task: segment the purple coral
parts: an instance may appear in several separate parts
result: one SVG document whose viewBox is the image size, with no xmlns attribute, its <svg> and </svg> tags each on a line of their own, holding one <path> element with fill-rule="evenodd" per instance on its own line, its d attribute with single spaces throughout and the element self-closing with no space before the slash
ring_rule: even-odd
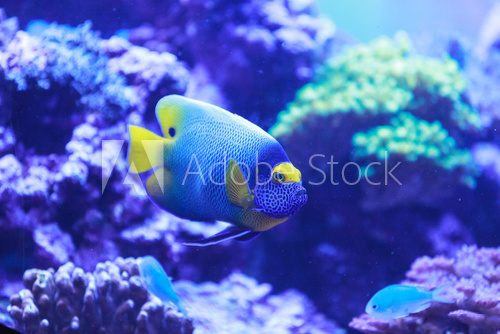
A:
<svg viewBox="0 0 500 334">
<path fill-rule="evenodd" d="M 16 323 L 16 328 L 24 333 L 52 333 L 56 334 L 69 333 L 181 333 L 186 334 L 194 332 L 191 320 L 185 318 L 173 308 L 162 304 L 148 293 L 143 286 L 140 278 L 136 260 L 119 258 L 113 262 L 100 263 L 91 274 L 69 262 L 62 266 L 57 271 L 33 269 L 26 271 L 24 278 L 25 289 L 12 296 L 9 312 Z"/>
<path fill-rule="evenodd" d="M 78 24 L 86 20 L 92 20 L 98 30 L 110 35 L 119 31 L 120 35 L 129 37 L 131 42 L 156 51 L 173 53 L 186 63 L 195 75 L 189 85 L 189 95 L 204 98 L 212 102 L 220 102 L 233 111 L 260 121 L 265 125 L 270 125 L 274 114 L 283 108 L 286 102 L 292 98 L 296 89 L 308 81 L 316 64 L 328 54 L 335 27 L 330 21 L 315 15 L 313 0 L 254 0 L 250 1 L 214 0 L 166 1 L 136 0 L 130 1 L 114 0 L 103 6 L 100 2 L 89 1 L 84 4 L 63 0 L 56 4 L 47 3 L 41 8 L 30 1 L 20 4 L 10 3 L 5 5 L 8 12 L 21 15 L 23 25 L 33 18 L 24 14 L 36 10 L 36 18 L 73 24 Z"/>
<path fill-rule="evenodd" d="M 176 286 L 180 294 L 184 299 L 191 316 L 193 317 L 196 331 L 202 333 L 294 333 L 341 334 L 346 333 L 334 323 L 322 315 L 317 313 L 313 305 L 305 296 L 294 290 L 289 290 L 277 295 L 271 293 L 271 285 L 258 283 L 253 279 L 239 273 L 233 273 L 218 284 L 210 282 L 197 285 L 189 282 L 179 282 Z"/>
<path fill-rule="evenodd" d="M 162 303 L 146 291 L 139 276 L 137 260 L 119 258 L 113 262 L 99 263 L 92 273 L 86 272 L 70 263 L 61 266 L 57 271 L 32 269 L 27 271 L 24 276 L 25 289 L 12 296 L 9 312 L 16 323 L 16 327 L 26 333 L 164 333 L 192 333 L 195 327 L 197 333 L 290 333 L 343 334 L 343 330 L 322 315 L 317 313 L 307 298 L 295 291 L 291 290 L 278 295 L 272 295 L 270 284 L 258 284 L 255 280 L 238 273 L 233 274 L 219 283 L 205 283 L 197 285 L 187 281 L 176 283 L 176 287 L 193 320 L 184 318 L 178 311 Z"/>
<path fill-rule="evenodd" d="M 273 115 L 282 108 L 293 97 L 295 90 L 312 77 L 314 64 L 326 55 L 333 36 L 334 26 L 327 20 L 315 17 L 313 13 L 313 2 L 309 0 L 267 0 L 237 1 L 219 0 L 211 1 L 195 0 L 171 4 L 166 12 L 171 13 L 155 24 L 131 30 L 129 35 L 131 41 L 153 49 L 168 50 L 177 54 L 189 64 L 195 71 L 204 73 L 204 78 L 196 75 L 188 93 L 195 97 L 202 94 L 214 101 L 225 101 L 228 108 L 264 125 L 270 125 Z M 213 86 L 218 89 L 212 91 L 223 96 L 208 96 L 198 90 L 200 86 Z M 203 85 L 196 84 L 198 79 L 204 79 Z"/>
<path fill-rule="evenodd" d="M 40 267 L 55 266 L 71 261 L 87 269 L 93 268 L 97 262 L 116 257 L 122 250 L 120 231 L 158 213 L 147 198 L 135 193 L 132 186 L 126 182 L 127 168 L 124 158 L 127 121 L 138 123 L 147 120 L 146 109 L 151 110 L 160 95 L 184 91 L 189 75 L 188 71 L 173 54 L 153 52 L 118 38 L 102 39 L 86 24 L 75 28 L 50 24 L 34 35 L 18 29 L 16 19 L 8 19 L 0 12 L 0 74 L 2 116 L 0 122 L 0 238 L 2 245 L 1 271 L 21 273 L 24 266 L 33 264 Z M 23 262 L 8 260 L 17 253 L 19 243 L 23 245 L 26 256 Z M 172 250 L 168 248 L 158 255 L 164 259 Z M 103 187 L 103 175 L 107 175 L 107 185 Z M 104 146 L 107 139 L 111 146 Z"/>
<path fill-rule="evenodd" d="M 438 256 L 433 258 L 423 257 L 416 260 L 406 275 L 407 279 L 404 284 L 416 285 L 429 289 L 442 286 L 446 287 L 444 292 L 447 299 L 456 301 L 452 304 L 446 304 L 434 303 L 428 310 L 397 320 L 390 321 L 373 319 L 366 314 L 354 319 L 349 325 L 353 328 L 368 334 L 442 333 L 446 332 L 495 333 L 500 330 L 500 284 L 500 248 L 478 248 L 474 246 L 465 246 L 452 258 Z"/>
</svg>

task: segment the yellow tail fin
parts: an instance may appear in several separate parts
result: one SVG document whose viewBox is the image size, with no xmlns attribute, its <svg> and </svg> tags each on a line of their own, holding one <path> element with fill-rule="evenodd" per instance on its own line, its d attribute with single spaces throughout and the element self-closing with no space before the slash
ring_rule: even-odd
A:
<svg viewBox="0 0 500 334">
<path fill-rule="evenodd" d="M 142 173 L 164 164 L 164 157 L 167 140 L 164 138 L 148 130 L 138 126 L 129 125 L 129 136 L 130 138 L 128 156 L 128 163 L 134 173 Z"/>
</svg>

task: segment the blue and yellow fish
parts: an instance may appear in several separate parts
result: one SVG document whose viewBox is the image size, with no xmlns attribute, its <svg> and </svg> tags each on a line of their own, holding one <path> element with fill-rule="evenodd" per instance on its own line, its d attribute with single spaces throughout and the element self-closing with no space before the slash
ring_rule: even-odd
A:
<svg viewBox="0 0 500 334">
<path fill-rule="evenodd" d="M 237 115 L 216 106 L 177 95 L 163 97 L 156 105 L 156 114 L 163 136 L 134 125 L 129 126 L 130 139 L 128 160 L 132 171 L 142 175 L 147 193 L 154 202 L 162 208 L 180 217 L 198 221 L 224 221 L 232 224 L 229 228 L 211 237 L 188 245 L 206 246 L 230 239 L 247 240 L 282 223 L 299 210 L 307 201 L 306 189 L 302 186 L 301 172 L 293 166 L 281 145 L 270 135 L 254 124 Z"/>
<path fill-rule="evenodd" d="M 172 302 L 183 315 L 187 317 L 187 312 L 178 296 L 175 292 L 171 281 L 161 265 L 153 256 L 146 256 L 141 258 L 138 265 L 141 278 L 147 290 L 158 298 L 164 303 Z"/>
<path fill-rule="evenodd" d="M 390 320 L 405 317 L 411 314 L 420 312 L 430 307 L 433 302 L 450 303 L 454 302 L 445 298 L 440 294 L 449 286 L 445 286 L 429 291 L 414 286 L 402 285 L 397 284 L 395 285 L 390 285 L 377 292 L 368 302 L 365 309 L 366 313 L 378 319 Z"/>
</svg>

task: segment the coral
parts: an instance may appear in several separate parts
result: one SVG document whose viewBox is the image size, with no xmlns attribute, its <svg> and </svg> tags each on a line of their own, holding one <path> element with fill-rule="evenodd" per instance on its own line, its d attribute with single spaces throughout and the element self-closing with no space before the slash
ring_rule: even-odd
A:
<svg viewBox="0 0 500 334">
<path fill-rule="evenodd" d="M 391 187 L 388 191 L 380 187 L 375 187 L 371 184 L 366 185 L 364 189 L 365 200 L 364 208 L 377 208 L 394 206 L 407 202 L 419 203 L 430 206 L 440 202 L 446 202 L 447 193 L 442 190 L 450 185 L 456 185 L 457 181 L 474 188 L 476 184 L 475 177 L 479 174 L 469 150 L 459 148 L 455 139 L 444 129 L 439 121 L 430 122 L 419 119 L 409 113 L 401 112 L 391 120 L 389 124 L 376 127 L 364 132 L 358 132 L 353 137 L 353 156 L 359 161 L 367 165 L 376 161 L 395 161 L 402 165 L 396 177 L 401 187 Z M 425 171 L 432 171 L 437 167 L 446 172 L 437 177 L 433 172 L 429 180 L 425 180 Z M 378 165 L 371 170 L 365 171 L 373 174 L 384 175 L 385 166 Z M 412 184 L 415 175 L 420 176 L 421 180 L 420 184 Z M 412 185 L 412 192 L 407 190 L 411 183 Z"/>
<path fill-rule="evenodd" d="M 497 3 L 491 6 L 490 14 L 486 18 L 481 28 L 478 41 L 476 43 L 474 51 L 468 54 L 468 60 L 464 67 L 464 74 L 469 82 L 468 91 L 472 104 L 480 111 L 482 121 L 487 130 L 486 136 L 490 139 L 498 140 L 499 136 L 497 130 L 500 123 L 500 99 L 499 95 L 494 93 L 498 88 L 498 84 L 500 81 L 500 26 L 498 18 L 500 11 L 500 4 Z"/>
<path fill-rule="evenodd" d="M 479 111 L 481 115 L 482 122 L 489 130 L 489 137 L 498 139 L 497 129 L 500 123 L 500 99 L 498 95 L 494 93 L 497 89 L 500 78 L 500 48 L 491 48 L 484 58 L 472 57 L 465 69 L 465 74 L 470 84 L 468 90 L 471 102 Z"/>
<path fill-rule="evenodd" d="M 387 156 L 398 155 L 411 162 L 421 159 L 431 160 L 438 166 L 446 170 L 452 170 L 456 168 L 467 168 L 471 166 L 472 162 L 472 157 L 469 151 L 458 149 L 455 141 L 442 126 L 439 121 L 430 122 L 423 120 L 417 118 L 411 114 L 402 112 L 392 119 L 389 125 L 384 125 L 371 129 L 367 133 L 359 132 L 353 137 L 354 155 L 358 157 L 365 157 L 374 156 L 381 161 Z"/>
<path fill-rule="evenodd" d="M 11 297 L 9 312 L 16 323 L 16 328 L 26 333 L 102 333 L 193 333 L 234 333 L 243 331 L 247 333 L 345 333 L 338 326 L 321 315 L 316 313 L 310 302 L 298 292 L 291 290 L 278 295 L 272 295 L 270 284 L 259 284 L 254 280 L 238 273 L 233 274 L 218 284 L 208 283 L 196 284 L 186 281 L 176 282 L 176 287 L 192 319 L 183 318 L 180 312 L 169 305 L 162 305 L 158 299 L 148 293 L 140 279 L 136 260 L 119 258 L 112 262 L 108 261 L 97 265 L 93 273 L 85 272 L 71 263 L 67 263 L 55 271 L 51 269 L 47 270 L 31 269 L 25 272 L 24 277 L 25 288 Z"/>
<path fill-rule="evenodd" d="M 188 73 L 173 54 L 152 52 L 146 49 L 132 46 L 124 40 L 116 37 L 109 40 L 104 40 L 91 30 L 91 24 L 88 22 L 76 28 L 53 24 L 44 26 L 32 34 L 22 31 L 17 31 L 9 42 L 4 45 L 0 54 L 0 68 L 5 80 L 15 82 L 16 90 L 20 92 L 36 88 L 44 90 L 68 88 L 69 98 L 78 100 L 75 106 L 87 112 L 97 111 L 108 118 L 115 119 L 136 110 L 144 113 L 150 93 L 160 95 L 169 92 L 183 91 L 187 83 Z"/>
<path fill-rule="evenodd" d="M 196 0 L 171 4 L 164 12 L 172 13 L 153 24 L 133 29 L 128 34 L 131 41 L 154 49 L 170 51 L 180 55 L 196 71 L 203 71 L 209 80 L 202 85 L 215 86 L 222 97 L 212 96 L 211 100 L 226 101 L 226 107 L 235 112 L 242 114 L 264 126 L 269 125 L 274 114 L 283 107 L 283 103 L 292 97 L 296 89 L 310 79 L 315 62 L 324 57 L 333 35 L 333 25 L 327 20 L 314 17 L 312 13 L 312 1 L 293 0 L 289 1 L 279 0 L 228 1 L 224 0 L 209 1 Z M 196 97 L 199 93 L 196 87 L 188 93 Z"/>
<path fill-rule="evenodd" d="M 0 74 L 0 106 L 2 110 L 0 121 L 0 235 L 2 254 L 0 276 L 12 277 L 13 273 L 21 273 L 24 265 L 41 267 L 58 266 L 70 260 L 90 271 L 97 262 L 128 253 L 122 247 L 121 231 L 159 213 L 144 195 L 137 192 L 133 183 L 126 180 L 128 169 L 124 157 L 127 122 L 142 123 L 153 117 L 150 111 L 161 95 L 185 91 L 189 72 L 172 54 L 153 52 L 116 37 L 108 40 L 100 38 L 88 23 L 76 27 L 42 24 L 36 32 L 29 33 L 17 29 L 16 19 L 6 19 L 2 12 L 0 16 Z M 172 242 L 158 256 L 164 258 L 179 248 Z M 23 261 L 12 261 L 17 255 L 19 243 L 23 245 L 24 253 Z M 9 284 L 2 284 L 1 291 Z"/>
<path fill-rule="evenodd" d="M 57 85 L 70 88 L 70 92 L 80 97 L 78 101 L 86 110 L 99 110 L 110 117 L 118 117 L 132 107 L 131 100 L 127 95 L 131 95 L 126 86 L 123 78 L 107 70 L 107 60 L 99 44 L 99 40 L 96 35 L 92 33 L 90 24 L 85 24 L 77 29 L 66 29 L 53 25 L 42 31 L 39 36 L 33 36 L 19 30 L 13 38 L 3 49 L 0 57 L 1 71 L 6 80 L 14 82 L 18 91 L 26 91 L 31 85 L 47 91 L 53 86 Z"/>
<path fill-rule="evenodd" d="M 293 135 L 295 131 L 307 131 L 302 125 L 310 117 L 325 118 L 345 113 L 367 117 L 381 115 L 391 115 L 405 110 L 425 119 L 436 119 L 442 121 L 446 127 L 452 125 L 461 129 L 475 128 L 480 126 L 478 114 L 467 102 L 463 95 L 466 83 L 455 61 L 448 58 L 436 59 L 415 55 L 410 52 L 411 46 L 406 34 L 399 34 L 393 39 L 381 38 L 368 45 L 362 45 L 346 49 L 343 54 L 333 58 L 321 69 L 314 80 L 300 89 L 294 102 L 290 103 L 286 110 L 278 115 L 278 121 L 270 131 L 275 136 L 284 137 Z"/>
<path fill-rule="evenodd" d="M 126 83 L 133 87 L 136 97 L 140 101 L 145 101 L 138 106 L 139 112 L 143 112 L 154 107 L 155 102 L 160 98 L 173 92 L 184 92 L 187 86 L 190 76 L 187 69 L 181 64 L 176 56 L 167 52 L 154 52 L 142 47 L 134 46 L 123 39 L 118 37 L 113 37 L 108 40 L 102 40 L 101 46 L 109 58 L 107 69 L 110 73 L 114 73 L 126 78 Z"/>
<path fill-rule="evenodd" d="M 289 283 L 271 274 L 277 267 L 284 277 L 294 276 L 294 286 L 307 293 L 326 314 L 343 323 L 352 319 L 350 315 L 363 307 L 367 300 L 366 291 L 376 284 L 389 284 L 401 278 L 402 270 L 418 256 L 454 249 L 462 241 L 475 242 L 479 229 L 471 228 L 477 216 L 471 215 L 473 190 L 479 176 L 470 151 L 471 143 L 480 127 L 480 116 L 467 99 L 465 80 L 456 62 L 448 57 L 434 58 L 415 54 L 406 35 L 398 34 L 394 39 L 380 38 L 369 44 L 347 47 L 320 69 L 314 80 L 299 90 L 296 97 L 279 116 L 270 132 L 281 141 L 291 159 L 301 171 L 308 191 L 309 201 L 294 220 L 259 244 L 265 257 L 257 277 L 280 289 L 289 287 Z M 447 215 L 456 219 L 453 225 L 447 224 Z M 481 220 L 481 226 L 492 226 L 487 220 Z M 301 275 L 296 275 L 296 267 L 301 267 Z M 449 231 L 444 231 L 446 225 L 455 227 Z"/>
<path fill-rule="evenodd" d="M 57 271 L 33 269 L 26 271 L 23 278 L 25 289 L 12 296 L 9 312 L 16 323 L 16 328 L 24 333 L 188 333 L 194 332 L 191 320 L 184 318 L 171 306 L 163 305 L 145 289 L 139 276 L 136 260 L 119 258 L 113 262 L 100 263 L 91 274 L 69 262 L 62 266 Z"/>
<path fill-rule="evenodd" d="M 471 165 L 470 153 L 464 149 L 466 134 L 478 130 L 481 124 L 478 112 L 469 104 L 465 91 L 466 83 L 455 61 L 449 58 L 437 59 L 412 54 L 409 40 L 403 33 L 393 39 L 381 38 L 369 44 L 348 48 L 340 55 L 331 59 L 318 73 L 313 81 L 299 90 L 295 100 L 279 115 L 276 123 L 269 132 L 279 138 L 287 148 L 293 160 L 306 161 L 315 153 L 332 154 L 341 165 L 353 159 L 367 166 L 372 162 L 383 162 L 389 160 L 393 165 L 404 161 L 405 177 L 400 183 L 409 183 L 417 176 L 407 171 L 414 164 L 413 172 L 425 169 L 420 162 L 426 159 L 429 171 L 438 168 L 448 175 L 448 197 L 452 197 L 458 180 L 470 186 L 474 185 L 475 170 Z M 431 189 L 427 192 L 415 192 L 410 196 L 402 196 L 401 201 L 397 201 L 398 196 L 391 196 L 394 200 L 386 203 L 385 207 L 403 205 L 439 194 Z M 311 168 L 305 167 L 305 179 L 311 179 Z M 374 197 L 365 192 L 364 203 L 369 203 Z M 303 142 L 309 142 L 314 150 L 304 149 Z M 381 208 L 385 204 L 379 200 L 376 207 Z M 322 136 L 310 135 L 322 132 Z M 440 199 L 436 204 L 443 203 Z M 435 180 L 438 173 L 434 173 Z"/>
<path fill-rule="evenodd" d="M 472 154 L 475 162 L 487 176 L 490 180 L 500 185 L 500 147 L 492 143 L 478 143 L 473 147 Z"/>
<path fill-rule="evenodd" d="M 373 319 L 367 315 L 355 318 L 349 326 L 362 332 L 371 334 L 382 333 L 386 334 L 395 333 L 401 334 L 410 333 L 442 333 L 446 332 L 463 333 L 493 333 L 500 330 L 500 306 L 498 298 L 500 287 L 498 283 L 500 279 L 500 248 L 478 248 L 474 246 L 465 246 L 451 258 L 440 256 L 434 258 L 423 257 L 416 260 L 406 275 L 407 279 L 404 283 L 419 286 L 430 289 L 441 286 L 446 287 L 444 294 L 446 298 L 455 301 L 451 304 L 445 304 L 435 303 L 427 310 L 401 319 L 388 321 Z"/>
<path fill-rule="evenodd" d="M 8 13 L 19 16 L 23 24 L 32 25 L 33 18 L 79 25 L 83 20 L 91 20 L 97 29 L 108 36 L 114 34 L 128 38 L 133 43 L 156 51 L 173 53 L 188 64 L 192 72 L 201 73 L 206 77 L 195 75 L 190 83 L 189 96 L 202 97 L 210 102 L 224 102 L 224 106 L 266 126 L 270 125 L 274 116 L 294 94 L 295 90 L 310 79 L 316 64 L 326 56 L 333 38 L 334 27 L 331 21 L 315 16 L 313 0 L 253 0 L 249 1 L 215 0 L 210 1 L 196 0 L 185 1 L 123 0 L 114 0 L 105 6 L 95 1 L 78 4 L 68 0 L 62 0 L 56 4 L 48 3 L 41 7 L 31 1 L 20 4 L 5 4 Z M 59 9 L 64 7 L 64 13 Z M 75 14 L 65 15 L 70 12 Z"/>
<path fill-rule="evenodd" d="M 212 283 L 205 283 L 198 285 L 186 282 L 177 283 L 178 292 L 184 296 L 190 314 L 193 318 L 196 329 L 195 333 L 309 333 L 341 334 L 345 332 L 332 322 L 316 312 L 311 303 L 301 294 L 293 290 L 286 291 L 278 295 L 271 294 L 271 286 L 267 284 L 259 284 L 253 279 L 238 273 L 231 275 L 218 284 Z"/>
<path fill-rule="evenodd" d="M 452 256 L 466 244 L 474 244 L 474 238 L 472 233 L 468 227 L 454 215 L 450 213 L 446 213 L 439 222 L 436 227 L 429 229 L 428 233 L 428 237 L 432 245 L 432 250 L 434 254 L 446 255 L 447 256 Z"/>
</svg>

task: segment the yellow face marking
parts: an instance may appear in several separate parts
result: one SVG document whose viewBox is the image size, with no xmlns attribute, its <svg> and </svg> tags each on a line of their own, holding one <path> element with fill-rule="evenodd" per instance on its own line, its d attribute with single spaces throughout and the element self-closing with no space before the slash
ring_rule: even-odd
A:
<svg viewBox="0 0 500 334">
<path fill-rule="evenodd" d="M 282 163 L 277 165 L 273 168 L 272 175 L 272 180 L 277 183 L 282 183 L 301 182 L 301 172 L 290 163 L 288 162 L 286 163 Z"/>
<path fill-rule="evenodd" d="M 182 116 L 183 112 L 181 107 L 172 103 L 167 97 L 161 99 L 156 106 L 156 112 L 157 118 L 162 130 L 163 135 L 168 139 L 174 140 L 179 134 L 182 120 Z"/>
</svg>

